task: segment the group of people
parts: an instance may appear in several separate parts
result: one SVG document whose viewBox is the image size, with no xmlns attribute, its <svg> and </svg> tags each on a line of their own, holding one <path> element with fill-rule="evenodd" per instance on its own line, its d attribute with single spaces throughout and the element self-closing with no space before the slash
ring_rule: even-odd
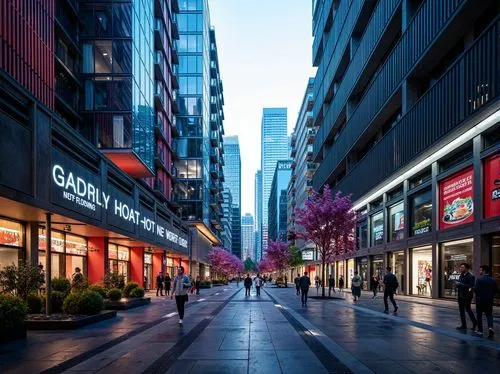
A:
<svg viewBox="0 0 500 374">
<path fill-rule="evenodd" d="M 171 284 L 172 281 L 168 273 L 164 276 L 160 271 L 156 278 L 156 296 L 163 296 L 163 290 L 165 290 L 165 296 L 170 296 Z M 187 276 L 190 281 L 191 286 L 188 290 L 192 295 L 195 291 L 198 296 L 200 292 L 200 285 L 201 279 L 199 275 L 194 282 L 192 279 L 188 274 Z"/>
<path fill-rule="evenodd" d="M 253 284 L 255 283 L 256 293 L 257 296 L 260 296 L 260 290 L 264 283 L 264 281 L 259 272 L 253 281 L 252 280 L 252 279 L 248 273 L 247 274 L 244 280 L 245 294 L 245 296 L 250 296 L 250 291 Z"/>
</svg>

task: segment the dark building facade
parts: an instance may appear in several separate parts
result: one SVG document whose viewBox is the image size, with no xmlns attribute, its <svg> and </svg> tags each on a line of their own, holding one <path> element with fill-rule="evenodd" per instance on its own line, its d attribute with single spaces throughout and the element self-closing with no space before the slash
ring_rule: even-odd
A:
<svg viewBox="0 0 500 374">
<path fill-rule="evenodd" d="M 288 197 L 288 187 L 292 172 L 292 161 L 288 160 L 278 160 L 276 164 L 275 170 L 271 185 L 268 206 L 269 239 L 274 241 L 278 240 L 286 242 L 287 240 L 287 219 Z"/>
<path fill-rule="evenodd" d="M 491 264 L 494 278 L 500 283 L 500 215 L 498 194 L 500 129 L 499 72 L 499 21 L 500 7 L 497 1 L 380 0 L 375 2 L 359 1 L 316 1 L 313 16 L 313 62 L 318 68 L 314 86 L 314 124 L 319 127 L 314 142 L 314 158 L 319 164 L 312 181 L 316 190 L 328 183 L 336 191 L 352 194 L 354 207 L 359 215 L 357 230 L 357 250 L 332 264 L 330 270 L 338 278 L 342 273 L 349 283 L 354 270 L 358 270 L 366 285 L 371 276 L 382 277 L 386 265 L 392 265 L 401 286 L 399 292 L 424 297 L 457 297 L 454 285 L 460 263 L 469 262 L 475 274 L 481 264 Z"/>
<path fill-rule="evenodd" d="M 0 162 L 5 169 L 17 168 L 23 172 L 0 175 L 0 233 L 0 266 L 26 259 L 34 263 L 45 262 L 45 243 L 52 237 L 52 276 L 70 277 L 75 266 L 81 267 L 90 282 L 101 282 L 105 271 L 116 271 L 148 287 L 152 286 L 154 273 L 160 271 L 175 272 L 175 266 L 184 265 L 193 274 L 208 275 L 207 256 L 211 244 L 189 231 L 177 213 L 178 201 L 173 188 L 178 174 L 174 164 L 177 153 L 175 138 L 178 134 L 175 115 L 178 111 L 177 41 L 179 37 L 176 14 L 180 11 L 178 0 L 104 2 L 106 1 L 56 1 L 2 2 L 0 17 L 0 86 L 7 96 L 0 101 L 0 124 L 2 143 Z M 195 254 L 187 243 L 193 241 L 199 243 Z M 191 270 L 192 263 L 200 264 Z"/>
</svg>

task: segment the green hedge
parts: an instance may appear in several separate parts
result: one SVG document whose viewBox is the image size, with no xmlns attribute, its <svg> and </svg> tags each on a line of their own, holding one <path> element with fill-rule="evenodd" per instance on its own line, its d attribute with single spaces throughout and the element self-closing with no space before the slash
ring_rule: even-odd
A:
<svg viewBox="0 0 500 374">
<path fill-rule="evenodd" d="M 89 285 L 89 290 L 92 291 L 99 293 L 103 298 L 107 298 L 107 293 L 105 289 L 101 285 L 95 284 L 90 286 Z"/>
<path fill-rule="evenodd" d="M 18 338 L 25 334 L 25 322 L 28 312 L 28 306 L 26 302 L 17 297 L 9 295 L 0 295 L 0 342 L 6 342 Z"/>
<path fill-rule="evenodd" d="M 122 292 L 121 290 L 117 288 L 112 288 L 114 289 L 109 290 L 107 294 L 107 297 L 112 301 L 117 301 L 121 299 L 122 297 Z"/>
<path fill-rule="evenodd" d="M 98 293 L 90 290 L 85 291 L 76 293 L 72 293 L 65 299 L 63 307 L 63 311 L 68 314 L 76 315 L 80 314 L 85 315 L 92 315 L 99 314 L 100 311 L 104 309 L 104 304 L 102 296 Z"/>
<path fill-rule="evenodd" d="M 28 312 L 31 314 L 37 314 L 41 313 L 42 309 L 45 299 L 37 294 L 36 293 L 32 293 L 28 295 L 26 300 L 28 308 Z"/>
<path fill-rule="evenodd" d="M 123 290 L 123 296 L 126 297 L 130 297 L 130 294 L 132 290 L 139 287 L 138 283 L 134 282 L 130 282 L 126 284 Z"/>
<path fill-rule="evenodd" d="M 65 278 L 53 278 L 51 281 L 51 285 L 52 291 L 62 292 L 65 296 L 69 294 L 71 290 L 71 284 L 69 280 Z"/>
<path fill-rule="evenodd" d="M 63 292 L 59 291 L 52 291 L 51 296 L 51 303 L 52 313 L 61 313 L 63 309 L 63 305 L 65 300 L 68 295 Z"/>
<path fill-rule="evenodd" d="M 132 289 L 130 293 L 129 297 L 134 298 L 140 298 L 144 297 L 145 294 L 145 290 L 143 288 L 139 287 Z"/>
</svg>

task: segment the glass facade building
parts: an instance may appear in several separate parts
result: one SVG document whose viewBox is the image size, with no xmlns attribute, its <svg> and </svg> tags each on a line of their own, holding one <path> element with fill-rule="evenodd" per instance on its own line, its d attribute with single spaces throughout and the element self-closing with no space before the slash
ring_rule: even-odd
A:
<svg viewBox="0 0 500 374">
<path fill-rule="evenodd" d="M 276 165 L 275 171 L 272 182 L 271 187 L 268 205 L 268 239 L 274 241 L 278 240 L 283 241 L 287 241 L 287 199 L 288 187 L 292 171 L 291 166 L 293 161 L 287 160 L 279 160 Z"/>
<path fill-rule="evenodd" d="M 254 246 L 255 254 L 255 260 L 259 262 L 262 257 L 262 171 L 258 170 L 255 175 L 255 205 L 254 209 L 255 223 L 255 248 Z"/>
<path fill-rule="evenodd" d="M 245 215 L 241 217 L 242 244 L 242 250 L 241 257 L 244 261 L 248 258 L 255 260 L 254 256 L 255 252 L 254 246 L 255 244 L 255 233 L 254 218 L 250 213 L 246 213 Z"/>
<path fill-rule="evenodd" d="M 232 196 L 230 190 L 224 190 L 222 193 L 223 200 L 222 207 L 223 216 L 222 219 L 223 232 L 222 230 L 221 236 L 222 246 L 228 250 L 232 248 L 232 219 L 233 221 L 232 212 L 233 207 Z"/>
<path fill-rule="evenodd" d="M 239 257 L 242 255 L 241 210 L 241 163 L 239 142 L 237 136 L 224 136 L 224 147 L 225 151 L 224 158 L 224 190 L 230 190 L 233 200 L 232 239 L 232 253 Z"/>
<path fill-rule="evenodd" d="M 287 133 L 287 108 L 264 108 L 263 113 L 261 126 L 262 130 L 261 137 L 261 147 L 262 192 L 262 229 L 261 233 L 262 237 L 262 253 L 266 252 L 268 241 L 268 206 L 272 183 L 277 163 L 280 160 L 285 160 L 289 158 L 289 143 Z"/>
</svg>

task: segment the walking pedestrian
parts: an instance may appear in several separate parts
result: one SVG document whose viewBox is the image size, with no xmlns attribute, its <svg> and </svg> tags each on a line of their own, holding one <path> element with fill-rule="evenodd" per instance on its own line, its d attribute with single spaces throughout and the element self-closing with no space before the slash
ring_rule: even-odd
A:
<svg viewBox="0 0 500 374">
<path fill-rule="evenodd" d="M 354 301 L 358 301 L 360 297 L 361 293 L 361 285 L 362 281 L 360 276 L 359 276 L 357 271 L 354 271 L 354 275 L 351 280 L 351 287 L 353 298 L 354 296 Z"/>
<path fill-rule="evenodd" d="M 315 284 L 317 292 L 317 296 L 319 294 L 320 280 L 319 276 L 317 274 L 314 279 L 315 279 Z"/>
<path fill-rule="evenodd" d="M 373 294 L 372 300 L 373 299 L 377 296 L 377 293 L 379 285 L 379 281 L 377 276 L 373 276 L 371 279 L 370 284 L 370 289 L 372 290 Z"/>
<path fill-rule="evenodd" d="M 298 272 L 296 277 L 295 277 L 294 281 L 296 288 L 296 295 L 299 295 L 300 293 L 300 275 Z"/>
<path fill-rule="evenodd" d="M 333 277 L 333 274 L 330 274 L 328 280 L 329 292 L 329 296 L 331 296 L 331 291 L 333 288 L 333 292 L 336 293 L 335 288 L 335 281 Z"/>
<path fill-rule="evenodd" d="M 201 294 L 200 293 L 200 284 L 201 280 L 199 274 L 196 278 L 195 284 L 196 294 L 197 295 Z"/>
<path fill-rule="evenodd" d="M 260 296 L 260 289 L 262 285 L 262 280 L 259 273 L 258 273 L 255 279 L 255 283 L 256 291 L 257 296 Z"/>
<path fill-rule="evenodd" d="M 161 272 L 159 272 L 156 278 L 156 296 L 158 297 L 160 293 L 160 296 L 163 296 L 163 286 L 164 278 Z"/>
<path fill-rule="evenodd" d="M 385 305 L 384 313 L 389 313 L 388 301 L 386 300 L 389 298 L 394 308 L 394 313 L 397 313 L 398 307 L 394 299 L 394 295 L 399 285 L 396 276 L 392 273 L 392 269 L 389 265 L 386 269 L 386 274 L 384 277 L 383 282 L 385 286 L 384 289 L 384 307 Z M 377 280 L 378 282 L 378 277 Z"/>
<path fill-rule="evenodd" d="M 189 278 L 184 273 L 184 266 L 178 266 L 177 274 L 174 278 L 173 286 L 173 290 L 171 300 L 175 294 L 176 305 L 178 310 L 179 320 L 179 325 L 183 325 L 184 314 L 185 308 L 185 304 L 188 300 L 187 292 L 191 285 Z"/>
<path fill-rule="evenodd" d="M 168 273 L 167 273 L 164 280 L 165 282 L 165 295 L 170 295 L 171 285 L 171 279 Z"/>
<path fill-rule="evenodd" d="M 481 336 L 483 335 L 483 327 L 482 314 L 484 313 L 486 316 L 488 327 L 488 337 L 492 339 L 494 334 L 493 325 L 493 301 L 497 286 L 495 281 L 490 274 L 489 266 L 485 265 L 480 265 L 480 274 L 475 283 L 474 290 L 476 294 L 476 308 L 478 329 L 477 334 Z"/>
<path fill-rule="evenodd" d="M 302 306 L 307 306 L 307 300 L 309 288 L 311 284 L 311 282 L 307 272 L 304 272 L 304 274 L 299 280 L 299 284 L 301 292 L 301 296 Z"/>
<path fill-rule="evenodd" d="M 239 288 L 240 276 L 240 275 L 239 273 L 236 277 L 237 288 Z"/>
<path fill-rule="evenodd" d="M 460 266 L 460 271 L 461 273 L 459 279 L 456 283 L 456 287 L 458 290 L 458 302 L 461 321 L 461 325 L 456 328 L 459 330 L 466 330 L 467 326 L 465 313 L 466 311 L 470 318 L 473 325 L 471 330 L 475 331 L 477 325 L 477 321 L 474 314 L 471 309 L 471 305 L 473 297 L 473 290 L 475 281 L 475 277 L 469 272 L 470 266 L 466 263 L 462 263 Z"/>
<path fill-rule="evenodd" d="M 247 275 L 244 281 L 245 292 L 245 296 L 250 296 L 250 289 L 252 285 L 252 280 L 247 272 Z"/>
<path fill-rule="evenodd" d="M 146 292 L 148 292 L 149 291 L 148 280 L 147 276 L 144 276 L 144 285 L 143 285 Z"/>
<path fill-rule="evenodd" d="M 343 292 L 344 284 L 344 279 L 343 275 L 340 275 L 339 281 L 338 284 L 340 292 Z"/>
</svg>

